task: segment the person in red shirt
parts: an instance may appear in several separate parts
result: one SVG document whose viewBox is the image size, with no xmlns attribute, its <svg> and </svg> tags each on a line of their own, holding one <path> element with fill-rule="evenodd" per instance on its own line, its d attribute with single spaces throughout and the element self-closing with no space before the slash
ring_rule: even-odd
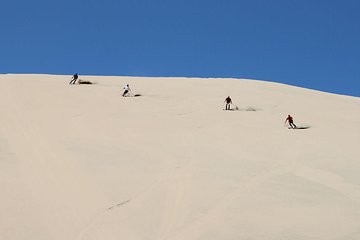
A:
<svg viewBox="0 0 360 240">
<path fill-rule="evenodd" d="M 286 119 L 285 123 L 285 125 L 288 120 L 290 127 L 294 129 L 295 127 L 296 129 L 296 126 L 293 121 L 293 117 L 289 115 L 288 116 Z"/>
</svg>

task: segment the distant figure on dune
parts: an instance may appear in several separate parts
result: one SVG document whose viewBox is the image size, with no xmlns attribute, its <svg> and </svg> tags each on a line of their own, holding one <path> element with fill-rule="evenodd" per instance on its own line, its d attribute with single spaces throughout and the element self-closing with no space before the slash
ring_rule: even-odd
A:
<svg viewBox="0 0 360 240">
<path fill-rule="evenodd" d="M 293 117 L 289 115 L 288 116 L 285 121 L 285 125 L 287 121 L 288 123 L 289 121 L 289 126 L 294 129 L 295 127 L 296 129 L 296 126 L 293 121 Z"/>
<path fill-rule="evenodd" d="M 131 92 L 131 89 L 130 88 L 128 83 L 127 85 L 123 87 L 124 91 L 122 95 L 124 97 L 126 97 L 130 90 Z"/>
<path fill-rule="evenodd" d="M 77 79 L 78 79 L 78 77 L 77 72 L 74 76 L 73 74 L 73 77 L 69 84 L 75 84 Z"/>
<path fill-rule="evenodd" d="M 232 104 L 232 101 L 229 95 L 225 100 L 224 102 L 226 103 L 225 110 L 230 110 L 230 104 Z"/>
</svg>

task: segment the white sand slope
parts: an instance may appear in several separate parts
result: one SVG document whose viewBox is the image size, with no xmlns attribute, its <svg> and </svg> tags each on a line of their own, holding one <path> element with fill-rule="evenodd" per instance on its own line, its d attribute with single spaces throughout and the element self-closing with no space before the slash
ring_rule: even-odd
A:
<svg viewBox="0 0 360 240">
<path fill-rule="evenodd" d="M 125 77 L 79 77 L 97 83 L 93 85 L 68 85 L 71 76 L 31 75 L 0 75 L 0 240 L 116 240 L 120 239 L 137 240 L 267 240 L 292 239 L 341 240 L 360 239 L 360 98 L 329 94 L 280 84 L 257 81 L 228 79 L 143 78 Z M 312 126 L 306 130 L 289 130 L 283 124 L 288 113 L 294 116 L 295 124 Z M 128 83 L 141 97 L 121 98 L 122 86 Z M 229 94 L 241 111 L 223 111 L 225 98 Z"/>
</svg>

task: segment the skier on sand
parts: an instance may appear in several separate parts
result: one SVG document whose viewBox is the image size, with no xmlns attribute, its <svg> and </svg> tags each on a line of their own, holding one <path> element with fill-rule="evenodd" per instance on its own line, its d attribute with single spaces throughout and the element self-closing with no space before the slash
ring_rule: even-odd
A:
<svg viewBox="0 0 360 240">
<path fill-rule="evenodd" d="M 226 102 L 225 110 L 230 110 L 230 104 L 232 104 L 232 101 L 229 95 L 225 100 L 224 102 Z"/>
<path fill-rule="evenodd" d="M 285 125 L 287 121 L 289 122 L 289 126 L 293 129 L 297 127 L 294 123 L 293 121 L 293 117 L 289 115 L 288 116 L 285 121 Z"/>
<path fill-rule="evenodd" d="M 123 87 L 124 91 L 122 95 L 124 97 L 126 97 L 130 90 L 131 92 L 131 89 L 130 88 L 128 83 L 127 85 Z"/>
<path fill-rule="evenodd" d="M 78 79 L 78 77 L 77 72 L 74 76 L 73 74 L 73 77 L 69 84 L 75 84 L 77 79 Z"/>
</svg>

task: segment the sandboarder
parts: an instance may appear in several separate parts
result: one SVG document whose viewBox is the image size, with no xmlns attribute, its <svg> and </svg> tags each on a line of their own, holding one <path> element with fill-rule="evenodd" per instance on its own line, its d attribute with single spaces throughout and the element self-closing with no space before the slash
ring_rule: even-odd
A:
<svg viewBox="0 0 360 240">
<path fill-rule="evenodd" d="M 75 74 L 74 74 L 72 79 L 69 84 L 75 84 L 77 79 L 78 79 L 78 77 L 77 73 Z"/>
<path fill-rule="evenodd" d="M 131 89 L 130 88 L 128 83 L 127 85 L 123 87 L 124 91 L 122 95 L 124 97 L 126 97 L 130 90 L 131 92 Z"/>
<path fill-rule="evenodd" d="M 232 101 L 229 95 L 225 100 L 224 102 L 226 103 L 225 110 L 230 110 L 230 104 L 232 104 Z"/>
<path fill-rule="evenodd" d="M 293 121 L 293 117 L 289 115 L 288 116 L 285 121 L 285 125 L 287 121 L 289 122 L 289 126 L 293 129 L 297 127 L 294 123 Z"/>
</svg>

